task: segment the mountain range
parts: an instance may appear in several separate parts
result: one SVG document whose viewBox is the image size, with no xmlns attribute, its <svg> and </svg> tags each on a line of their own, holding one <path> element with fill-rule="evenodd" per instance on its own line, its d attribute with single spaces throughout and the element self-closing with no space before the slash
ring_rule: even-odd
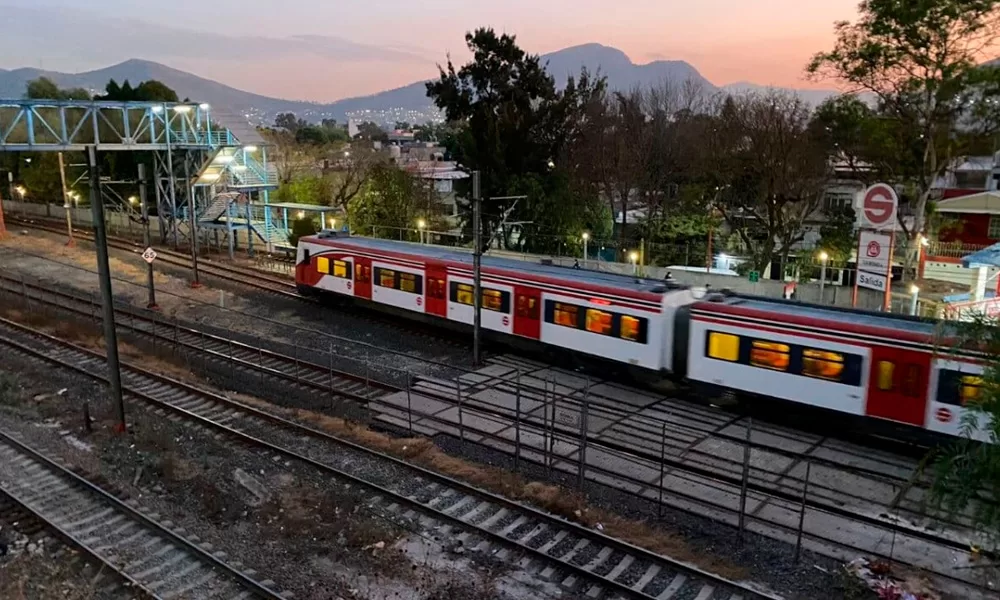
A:
<svg viewBox="0 0 1000 600">
<path fill-rule="evenodd" d="M 390 115 L 423 114 L 432 115 L 436 112 L 426 96 L 424 81 L 366 96 L 349 98 L 326 104 L 269 97 L 241 90 L 148 60 L 132 59 L 103 69 L 73 74 L 26 68 L 0 71 L 0 98 L 19 98 L 23 96 L 27 82 L 41 76 L 49 77 L 61 87 L 80 87 L 100 92 L 111 78 L 121 82 L 128 80 L 134 84 L 151 79 L 159 80 L 176 91 L 180 97 L 221 107 L 250 116 L 253 121 L 270 122 L 278 112 L 292 112 L 305 119 L 335 118 L 341 120 L 352 115 L 377 115 L 369 118 L 378 121 L 381 113 L 384 121 L 393 122 Z M 567 76 L 577 74 L 584 66 L 592 73 L 599 73 L 607 78 L 610 89 L 622 90 L 659 85 L 666 81 L 676 84 L 690 81 L 703 87 L 706 92 L 725 91 L 736 93 L 760 90 L 768 87 L 744 82 L 718 87 L 703 77 L 693 65 L 683 61 L 660 60 L 640 65 L 633 63 L 626 54 L 618 49 L 598 44 L 585 44 L 542 55 L 542 62 L 558 83 L 565 83 Z M 814 106 L 837 92 L 824 90 L 791 90 Z"/>
</svg>

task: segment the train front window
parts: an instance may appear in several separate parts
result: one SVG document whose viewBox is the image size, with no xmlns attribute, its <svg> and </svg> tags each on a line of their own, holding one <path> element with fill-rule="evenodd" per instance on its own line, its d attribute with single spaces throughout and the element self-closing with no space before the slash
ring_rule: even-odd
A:
<svg viewBox="0 0 1000 600">
<path fill-rule="evenodd" d="M 835 381 L 840 381 L 844 368 L 844 357 L 841 353 L 811 349 L 805 349 L 803 352 L 803 359 L 802 370 L 803 374 L 807 376 Z"/>
<path fill-rule="evenodd" d="M 325 274 L 329 274 L 329 259 L 325 257 L 316 257 L 316 269 L 318 273 Z"/>
<path fill-rule="evenodd" d="M 788 345 L 774 342 L 755 340 L 752 344 L 750 359 L 753 366 L 770 369 L 783 371 L 787 370 L 790 362 Z"/>
</svg>

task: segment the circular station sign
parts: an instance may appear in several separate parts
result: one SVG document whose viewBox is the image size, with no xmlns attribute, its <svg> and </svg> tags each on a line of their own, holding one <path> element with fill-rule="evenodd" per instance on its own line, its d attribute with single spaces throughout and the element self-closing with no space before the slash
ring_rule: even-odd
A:
<svg viewBox="0 0 1000 600">
<path fill-rule="evenodd" d="M 502 323 L 504 326 L 508 326 L 510 322 L 510 321 L 508 316 L 504 316 L 502 319 Z"/>
<path fill-rule="evenodd" d="M 953 415 L 951 411 L 947 408 L 939 408 L 936 412 L 935 416 L 938 421 L 942 423 L 948 423 L 952 421 Z"/>
<path fill-rule="evenodd" d="M 898 201 L 897 195 L 893 187 L 884 183 L 877 183 L 866 189 L 862 202 L 862 228 L 880 229 L 891 228 L 895 224 Z"/>
</svg>

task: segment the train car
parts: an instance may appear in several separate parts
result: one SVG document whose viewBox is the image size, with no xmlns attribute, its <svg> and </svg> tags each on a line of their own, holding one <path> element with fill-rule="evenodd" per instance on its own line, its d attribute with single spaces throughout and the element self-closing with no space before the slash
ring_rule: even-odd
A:
<svg viewBox="0 0 1000 600">
<path fill-rule="evenodd" d="M 967 403 L 979 397 L 982 363 L 973 353 L 942 350 L 933 322 L 885 314 L 810 305 L 787 301 L 716 294 L 671 283 L 486 256 L 482 262 L 482 328 L 507 341 L 526 341 L 544 348 L 569 351 L 623 366 L 647 382 L 668 378 L 686 381 L 711 399 L 722 395 L 775 400 L 938 435 L 961 436 Z M 356 237 L 329 231 L 299 240 L 295 276 L 300 294 L 325 293 L 372 304 L 433 323 L 468 326 L 473 322 L 472 254 L 426 245 Z M 987 440 L 986 423 L 980 423 L 972 437 Z"/>
<path fill-rule="evenodd" d="M 785 400 L 867 419 L 876 419 L 949 436 L 961 435 L 968 402 L 976 400 L 981 392 L 982 363 L 972 354 L 941 347 L 941 335 L 932 322 L 881 314 L 751 298 L 729 297 L 713 302 L 697 302 L 690 307 L 686 378 L 710 394 L 735 390 L 742 394 Z M 973 437 L 987 441 L 986 423 L 979 422 Z"/>
<path fill-rule="evenodd" d="M 487 256 L 482 259 L 481 277 L 482 297 L 481 326 L 498 334 L 613 361 L 650 372 L 670 372 L 674 361 L 673 321 L 676 310 L 695 301 L 697 292 L 679 285 L 630 277 Z M 356 298 L 424 317 L 472 326 L 474 315 L 472 254 L 445 248 L 349 236 L 329 231 L 299 240 L 295 278 L 301 293 L 325 292 Z"/>
</svg>

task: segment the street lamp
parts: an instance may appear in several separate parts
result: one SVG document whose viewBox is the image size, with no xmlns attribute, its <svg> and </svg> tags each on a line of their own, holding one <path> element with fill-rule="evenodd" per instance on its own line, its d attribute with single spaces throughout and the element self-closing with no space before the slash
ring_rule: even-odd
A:
<svg viewBox="0 0 1000 600">
<path fill-rule="evenodd" d="M 910 289 L 911 298 L 910 301 L 910 315 L 914 316 L 917 314 L 918 302 L 920 289 L 916 284 L 911 284 Z"/>
<path fill-rule="evenodd" d="M 330 229 L 335 229 L 336 227 L 336 219 L 334 218 L 330 218 L 329 222 L 330 226 Z"/>
<path fill-rule="evenodd" d="M 584 231 L 581 236 L 583 243 L 583 265 L 585 269 L 587 265 L 588 255 L 588 243 L 590 236 L 589 232 Z"/>
<path fill-rule="evenodd" d="M 15 187 L 15 191 L 18 193 L 21 198 L 22 202 L 28 191 L 24 187 L 20 185 Z"/>
<path fill-rule="evenodd" d="M 637 262 L 639 257 L 638 252 L 632 250 L 629 254 L 629 258 L 633 265 L 633 274 L 636 275 L 638 274 L 638 266 Z"/>
<path fill-rule="evenodd" d="M 417 222 L 419 243 L 423 244 L 425 243 L 424 236 L 424 230 L 426 226 L 426 222 L 423 218 L 419 218 Z"/>
<path fill-rule="evenodd" d="M 827 262 L 829 258 L 829 254 L 825 251 L 821 251 L 818 256 L 818 257 L 821 262 L 820 296 L 821 303 L 825 300 L 824 292 L 826 277 Z"/>
</svg>

